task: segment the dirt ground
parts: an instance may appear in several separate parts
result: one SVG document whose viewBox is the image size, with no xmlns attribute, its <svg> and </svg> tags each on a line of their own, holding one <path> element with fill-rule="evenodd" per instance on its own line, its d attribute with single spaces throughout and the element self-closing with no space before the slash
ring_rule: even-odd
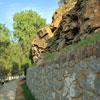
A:
<svg viewBox="0 0 100 100">
<path fill-rule="evenodd" d="M 16 84 L 18 87 L 16 93 L 16 100 L 25 100 L 22 87 L 21 88 L 21 83 L 22 85 L 25 81 L 26 80 L 22 80 L 16 83 Z"/>
</svg>

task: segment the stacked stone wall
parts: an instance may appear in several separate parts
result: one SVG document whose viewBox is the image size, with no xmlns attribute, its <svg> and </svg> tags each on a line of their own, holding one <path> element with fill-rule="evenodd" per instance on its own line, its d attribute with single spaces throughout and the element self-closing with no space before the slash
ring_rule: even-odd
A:
<svg viewBox="0 0 100 100">
<path fill-rule="evenodd" d="M 56 64 L 52 64 L 48 66 L 42 67 L 38 67 L 29 68 L 27 71 L 27 84 L 33 95 L 39 100 L 100 100 L 100 58 L 95 56 L 91 56 L 91 57 L 81 60 L 75 59 L 77 60 L 72 60 L 64 63 Z"/>
</svg>

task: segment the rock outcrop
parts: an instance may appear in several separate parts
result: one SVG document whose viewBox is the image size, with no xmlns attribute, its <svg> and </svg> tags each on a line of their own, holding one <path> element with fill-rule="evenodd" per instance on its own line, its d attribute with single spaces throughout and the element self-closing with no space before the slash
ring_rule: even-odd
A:
<svg viewBox="0 0 100 100">
<path fill-rule="evenodd" d="M 69 0 L 69 2 L 64 2 L 65 4 L 56 10 L 56 11 L 53 15 L 52 19 L 52 23 L 50 24 L 51 30 L 54 30 L 51 32 L 54 32 L 58 27 L 62 19 L 62 16 L 70 11 L 75 5 L 77 0 Z"/>
<path fill-rule="evenodd" d="M 67 3 L 66 5 L 66 1 L 64 5 L 57 9 L 53 15 L 52 19 L 52 23 L 48 26 L 38 31 L 40 32 L 37 33 L 37 37 L 33 40 L 32 45 L 32 51 L 33 61 L 36 62 L 41 56 L 45 50 L 48 51 L 46 49 L 47 45 L 46 41 L 50 38 L 53 37 L 55 31 L 57 30 L 62 19 L 63 14 L 67 13 L 73 8 L 76 3 L 76 0 L 68 0 L 71 2 L 67 2 Z"/>
<path fill-rule="evenodd" d="M 52 52 L 58 50 L 58 51 L 63 48 L 71 44 L 76 43 L 79 41 L 84 39 L 90 34 L 94 31 L 98 31 L 100 28 L 100 0 L 64 0 L 65 4 L 59 8 L 57 9 L 52 18 L 52 23 L 50 25 L 43 29 L 39 31 L 36 40 L 35 38 L 32 44 L 32 50 L 33 60 L 36 61 L 37 61 L 39 57 L 43 54 L 44 51 L 50 51 Z M 52 37 L 56 40 L 56 44 L 54 44 L 53 49 L 55 50 L 52 50 L 52 46 L 48 48 L 47 49 L 47 45 L 46 41 Z"/>
<path fill-rule="evenodd" d="M 59 26 L 56 31 L 55 30 L 54 36 L 57 41 L 57 50 L 61 50 L 60 49 L 71 44 L 79 41 L 86 38 L 88 35 L 89 34 L 94 31 L 100 28 L 100 0 L 78 0 L 77 4 L 72 8 L 74 9 L 72 9 L 67 13 L 63 15 L 62 21 L 61 21 Z"/>
<path fill-rule="evenodd" d="M 32 51 L 33 61 L 36 62 L 40 57 L 43 53 L 47 45 L 46 41 L 53 36 L 53 33 L 52 33 L 50 28 L 49 27 L 48 25 L 47 27 L 42 29 L 37 33 L 37 37 L 33 40 L 32 45 Z"/>
</svg>

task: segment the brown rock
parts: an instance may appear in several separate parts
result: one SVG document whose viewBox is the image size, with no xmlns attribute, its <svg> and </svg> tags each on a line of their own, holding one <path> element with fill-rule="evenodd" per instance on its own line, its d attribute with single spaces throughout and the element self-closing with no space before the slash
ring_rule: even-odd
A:
<svg viewBox="0 0 100 100">
<path fill-rule="evenodd" d="M 75 5 L 77 0 L 68 0 L 68 2 L 66 1 L 64 5 L 57 9 L 56 11 L 53 15 L 52 20 L 52 24 L 50 26 L 54 28 L 58 28 L 59 25 L 62 19 L 63 14 L 68 13 Z"/>
<path fill-rule="evenodd" d="M 43 54 L 44 50 L 49 51 L 54 51 L 52 49 L 53 47 L 55 52 L 55 50 L 59 50 L 73 43 L 75 43 L 86 38 L 86 37 L 94 31 L 96 31 L 100 30 L 100 0 L 66 0 L 65 4 L 56 10 L 56 11 L 53 15 L 52 19 L 52 23 L 48 26 L 40 30 L 37 34 L 36 40 L 35 38 L 32 43 L 32 47 L 33 59 L 35 58 L 35 61 Z M 47 45 L 46 41 L 52 37 L 56 40 L 56 44 L 52 45 L 51 47 L 47 47 Z M 48 49 L 45 49 L 46 48 Z"/>
<path fill-rule="evenodd" d="M 37 33 L 38 37 L 42 39 L 42 38 L 46 38 L 46 36 L 52 37 L 53 35 L 53 33 L 51 31 L 50 26 L 48 26 L 42 29 Z M 48 39 L 48 38 L 47 37 L 47 39 Z"/>
<path fill-rule="evenodd" d="M 99 28 L 100 30 L 100 1 L 98 0 L 78 0 L 75 6 L 75 7 L 68 12 L 63 15 L 62 21 L 61 21 L 59 26 L 56 30 L 54 34 L 55 39 L 58 40 L 65 39 L 65 41 L 66 39 L 65 44 L 69 45 L 67 44 L 70 43 L 68 44 L 72 43 L 77 42 L 77 41 L 85 39 L 88 35 L 89 34 L 96 30 L 96 32 Z M 58 45 L 58 47 L 60 43 L 59 41 Z"/>
<path fill-rule="evenodd" d="M 42 29 L 37 32 L 37 37 L 33 40 L 32 45 L 32 51 L 33 61 L 35 62 L 39 59 L 42 54 L 43 54 L 44 50 L 49 51 L 48 49 L 50 49 L 50 47 L 47 47 L 47 43 L 46 42 L 49 38 L 53 37 L 53 33 L 59 26 L 60 22 L 62 19 L 62 15 L 65 13 L 69 12 L 75 4 L 76 2 L 76 0 L 73 1 L 71 0 L 72 2 L 70 7 L 65 6 L 70 4 L 66 3 L 68 4 L 65 4 L 56 10 L 56 11 L 53 15 L 52 19 L 52 23 L 48 26 Z M 64 47 L 63 46 L 64 42 L 62 39 L 62 41 L 58 48 Z"/>
</svg>

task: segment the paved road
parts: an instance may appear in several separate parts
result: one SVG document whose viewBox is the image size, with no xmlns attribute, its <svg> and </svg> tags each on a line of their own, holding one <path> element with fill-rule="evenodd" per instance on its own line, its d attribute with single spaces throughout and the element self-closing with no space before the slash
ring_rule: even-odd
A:
<svg viewBox="0 0 100 100">
<path fill-rule="evenodd" d="M 9 82 L 4 84 L 5 85 L 1 87 L 0 90 L 0 100 L 15 100 L 16 92 L 17 87 L 16 82 L 23 79 L 25 77 L 20 77 L 19 79 L 13 80 Z"/>
<path fill-rule="evenodd" d="M 16 82 L 17 82 L 25 78 L 26 77 L 22 76 L 18 78 L 18 79 L 10 81 L 10 82 L 3 84 L 5 85 L 1 87 L 0 90 L 0 100 L 15 100 L 16 95 L 16 91 L 17 87 Z"/>
<path fill-rule="evenodd" d="M 16 88 L 17 88 L 16 84 L 17 80 L 12 80 L 14 81 L 11 81 L 7 83 L 3 86 L 0 88 L 0 100 L 15 100 L 16 92 Z"/>
</svg>

